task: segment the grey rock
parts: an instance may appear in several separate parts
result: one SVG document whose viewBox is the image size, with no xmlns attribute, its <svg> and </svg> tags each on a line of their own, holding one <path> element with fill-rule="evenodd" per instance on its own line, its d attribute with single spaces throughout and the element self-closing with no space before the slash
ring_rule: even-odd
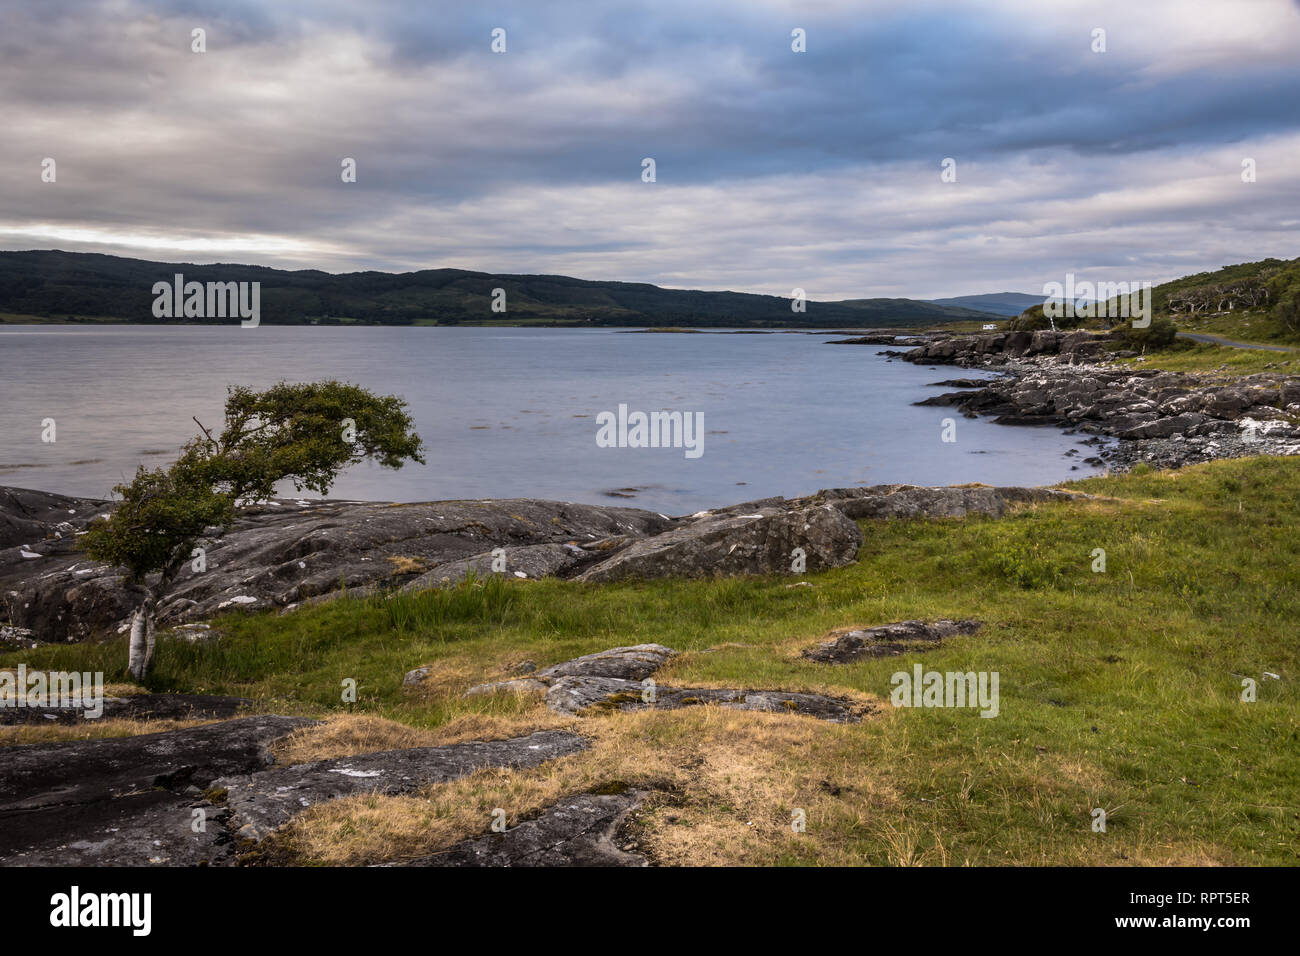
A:
<svg viewBox="0 0 1300 956">
<path fill-rule="evenodd" d="M 618 832 L 631 813 L 641 805 L 646 795 L 643 791 L 628 790 L 618 794 L 580 794 L 563 799 L 536 818 L 525 821 L 500 833 L 492 833 L 460 843 L 440 853 L 399 864 L 403 866 L 531 867 L 648 866 L 648 860 L 642 855 L 626 851 L 618 846 Z"/>
<path fill-rule="evenodd" d="M 720 688 L 676 688 L 654 685 L 647 679 L 677 652 L 656 643 L 617 648 L 584 656 L 549 667 L 530 676 L 475 686 L 466 692 L 466 696 L 505 691 L 545 692 L 547 707 L 558 713 L 581 715 L 593 708 L 600 710 L 668 710 L 709 703 L 736 709 L 802 714 L 836 722 L 852 723 L 861 720 L 861 710 L 848 701 L 821 695 L 790 692 Z"/>
<path fill-rule="evenodd" d="M 855 519 L 964 517 L 971 515 L 1003 516 L 1012 504 L 1076 500 L 1079 495 L 1053 489 L 978 486 L 930 487 L 906 485 L 886 485 L 847 489 L 830 489 L 819 492 L 817 496 L 848 517 Z"/>
<path fill-rule="evenodd" d="M 0 856 L 0 862 L 7 866 L 226 866 L 235 863 L 235 844 L 224 824 L 230 813 L 203 800 L 162 790 L 150 790 L 121 797 L 87 815 L 81 808 L 64 809 L 61 834 Z M 43 820 L 31 821 L 38 827 L 48 822 L 48 815 L 42 814 Z"/>
<path fill-rule="evenodd" d="M 103 510 L 102 502 L 91 499 L 77 498 L 20 488 L 0 487 L 0 549 L 7 549 L 22 545 L 33 546 L 46 539 L 56 540 L 68 536 Z"/>
<path fill-rule="evenodd" d="M 75 723 L 98 719 L 169 720 L 231 719 L 253 702 L 242 698 L 216 695 L 164 694 L 140 694 L 123 697 L 104 697 L 100 717 L 86 717 L 86 707 L 0 707 L 0 725 L 44 723 Z"/>
<path fill-rule="evenodd" d="M 34 633 L 31 629 L 6 625 L 0 625 L 0 650 L 19 649 L 29 649 L 38 645 Z"/>
<path fill-rule="evenodd" d="M 187 564 L 158 611 L 163 625 L 204 620 L 227 610 L 283 608 L 337 594 L 341 585 L 354 592 L 405 585 L 421 579 L 420 587 L 461 580 L 470 570 L 481 571 L 494 548 L 505 548 L 507 565 L 531 576 L 566 572 L 614 554 L 622 542 L 668 530 L 676 522 L 649 511 L 524 499 L 397 504 L 281 499 L 242 510 L 234 529 L 207 550 L 207 570 L 197 573 Z M 19 489 L 0 489 L 0 527 L 33 538 L 0 551 L 0 592 L 10 625 L 30 628 L 41 641 L 83 640 L 123 630 L 137 602 L 115 570 L 92 562 L 76 546 L 76 532 L 112 506 Z M 70 523 L 64 534 L 49 523 L 62 509 Z M 48 532 L 40 542 L 33 540 L 38 531 Z"/>
<path fill-rule="evenodd" d="M 906 360 L 923 364 L 939 362 L 968 367 L 998 366 L 1005 374 L 981 388 L 929 397 L 916 404 L 952 406 L 968 417 L 991 416 L 996 423 L 1020 425 L 1053 424 L 1110 436 L 1118 440 L 1099 456 L 1102 465 L 1123 471 L 1142 460 L 1158 467 L 1178 467 L 1210 460 L 1266 454 L 1300 455 L 1300 428 L 1288 427 L 1241 436 L 1240 430 L 1222 429 L 1219 424 L 1258 419 L 1280 420 L 1300 396 L 1300 377 L 1265 371 L 1224 384 L 1207 375 L 1106 365 L 1102 351 L 1114 337 L 1071 332 L 1058 339 L 1036 332 L 1027 341 L 1012 335 L 936 337 L 905 355 Z M 1214 433 L 1216 440 L 1190 440 Z"/>
<path fill-rule="evenodd" d="M 569 676 L 616 678 L 632 681 L 642 680 L 656 671 L 677 652 L 658 643 L 615 648 L 581 657 L 532 672 L 529 676 L 475 686 L 465 693 L 467 697 L 499 691 L 526 692 L 546 691 L 558 678 Z"/>
<path fill-rule="evenodd" d="M 550 683 L 526 677 L 520 677 L 507 680 L 483 684 L 474 686 L 464 693 L 466 697 L 501 692 L 528 693 L 543 692 L 548 690 Z"/>
<path fill-rule="evenodd" d="M 219 776 L 255 772 L 271 764 L 270 746 L 296 729 L 316 722 L 298 717 L 258 715 L 200 727 L 146 735 L 7 747 L 0 765 L 0 864 L 69 865 L 83 863 L 106 865 L 191 864 L 220 862 L 229 856 L 219 821 L 225 811 L 192 797 L 190 787 L 207 788 Z M 208 815 L 207 834 L 192 834 L 193 809 L 204 809 Z"/>
<path fill-rule="evenodd" d="M 538 671 L 533 676 L 540 679 L 568 676 L 609 677 L 631 680 L 641 680 L 655 672 L 678 652 L 670 648 L 654 643 L 616 648 L 576 658 Z"/>
<path fill-rule="evenodd" d="M 595 556 L 579 546 L 563 544 L 542 544 L 507 549 L 504 575 L 522 579 L 561 576 L 585 563 L 589 565 Z M 403 586 L 404 591 L 419 591 L 458 583 L 472 575 L 478 578 L 486 578 L 498 573 L 492 569 L 496 557 L 490 550 L 467 558 L 441 564 Z"/>
<path fill-rule="evenodd" d="M 423 666 L 409 671 L 404 675 L 402 683 L 404 687 L 414 687 L 419 685 L 428 675 L 431 671 L 431 667 L 427 666 Z"/>
<path fill-rule="evenodd" d="M 855 560 L 863 539 L 857 525 L 833 507 L 814 507 L 796 510 L 765 508 L 750 514 L 706 514 L 688 523 L 650 538 L 633 542 L 619 553 L 577 576 L 578 580 L 597 582 L 669 577 L 708 577 L 717 575 L 791 573 L 794 548 L 804 550 L 808 572 L 843 566 Z"/>
<path fill-rule="evenodd" d="M 1127 439 L 1162 438 L 1184 434 L 1193 427 L 1207 421 L 1204 415 L 1193 413 L 1185 413 L 1179 415 L 1151 420 L 1123 430 L 1119 433 L 1119 437 Z"/>
<path fill-rule="evenodd" d="M 938 646 L 946 637 L 978 633 L 983 623 L 973 620 L 954 620 L 941 619 L 934 621 L 909 620 L 865 629 L 851 629 L 835 633 L 832 638 L 804 651 L 801 656 L 816 661 L 830 663 L 843 663 L 859 659 L 901 655 L 908 652 L 928 650 Z"/>
<path fill-rule="evenodd" d="M 524 737 L 495 741 L 477 741 L 438 747 L 401 749 L 305 763 L 251 774 L 223 777 L 213 784 L 226 789 L 226 806 L 232 811 L 229 825 L 242 840 L 259 842 L 308 807 L 343 796 L 371 793 L 390 795 L 406 793 L 424 785 L 450 781 L 486 767 L 526 768 L 587 749 L 586 739 L 565 731 L 543 731 Z"/>
<path fill-rule="evenodd" d="M 781 691 L 716 688 L 675 688 L 657 685 L 652 690 L 642 682 L 598 677 L 564 677 L 552 684 L 547 693 L 547 704 L 553 710 L 563 713 L 584 714 L 592 709 L 629 711 L 650 710 L 673 710 L 696 705 L 713 704 L 731 709 L 798 714 L 838 723 L 858 723 L 862 717 L 862 710 L 849 701 L 824 695 Z"/>
</svg>

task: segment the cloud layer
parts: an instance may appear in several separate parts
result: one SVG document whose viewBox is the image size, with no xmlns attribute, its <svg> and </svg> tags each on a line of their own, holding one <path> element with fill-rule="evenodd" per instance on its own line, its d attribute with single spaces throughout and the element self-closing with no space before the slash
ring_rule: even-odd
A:
<svg viewBox="0 0 1300 956">
<path fill-rule="evenodd" d="M 1087 278 L 1159 280 L 1236 261 L 1300 254 L 1300 65 L 1300 4 L 1283 0 L 1206 3 L 842 3 L 700 2 L 443 4 L 112 0 L 95 5 L 52 0 L 7 12 L 0 68 L 6 135 L 0 149 L 0 249 L 59 248 L 181 261 L 242 261 L 293 268 L 402 270 L 449 266 L 788 294 L 796 285 L 817 299 L 881 296 L 932 297 L 1009 289 L 1034 292 L 1070 271 Z M 342 158 L 356 158 L 358 182 L 340 181 Z M 57 183 L 41 182 L 42 158 L 56 159 Z M 957 182 L 940 182 L 943 158 L 957 160 Z M 641 182 L 642 158 L 655 158 L 657 182 Z M 192 29 L 206 30 L 207 53 L 191 52 Z M 793 28 L 806 30 L 807 53 L 791 51 Z M 506 30 L 506 53 L 489 49 L 495 27 Z M 1241 182 L 1244 158 L 1256 160 L 1257 182 Z M 1095 28 L 1105 29 L 1106 52 L 1093 52 Z"/>
</svg>

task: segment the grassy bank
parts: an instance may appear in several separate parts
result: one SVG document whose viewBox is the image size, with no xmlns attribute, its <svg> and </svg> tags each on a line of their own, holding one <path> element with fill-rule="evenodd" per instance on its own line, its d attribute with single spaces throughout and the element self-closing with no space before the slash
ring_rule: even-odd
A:
<svg viewBox="0 0 1300 956">
<path fill-rule="evenodd" d="M 1267 350 L 1243 349 L 1213 344 L 1179 340 L 1177 346 L 1171 349 L 1151 351 L 1141 358 L 1117 359 L 1116 364 L 1149 369 L 1153 368 L 1167 371 L 1207 373 L 1219 376 L 1225 380 L 1262 372 L 1275 372 L 1292 375 L 1300 374 L 1300 352 L 1282 352 Z"/>
<path fill-rule="evenodd" d="M 1257 343 L 1300 348 L 1300 335 L 1266 310 L 1239 310 L 1231 313 L 1192 316 L 1183 313 L 1173 317 L 1181 331 L 1209 334 L 1245 343 Z"/>
<path fill-rule="evenodd" d="M 1028 508 L 1002 519 L 863 522 L 865 543 L 856 565 L 802 579 L 772 578 L 595 585 L 495 580 L 399 600 L 348 599 L 284 615 L 233 615 L 216 622 L 223 638 L 212 645 L 162 644 L 156 688 L 253 696 L 269 709 L 332 718 L 288 742 L 285 757 L 300 759 L 573 725 L 593 739 L 592 750 L 525 772 L 490 771 L 410 797 L 349 799 L 314 809 L 301 817 L 282 845 L 290 858 L 306 862 L 355 863 L 422 854 L 487 829 L 493 808 L 506 808 L 511 823 L 576 790 L 642 785 L 659 791 L 640 821 L 644 847 L 662 863 L 1296 864 L 1300 856 L 1300 672 L 1295 623 L 1300 616 L 1300 460 L 1253 459 L 1077 482 L 1093 499 Z M 832 692 L 878 704 L 862 725 L 836 726 L 797 716 L 743 713 L 700 707 L 673 712 L 557 717 L 530 696 L 462 697 L 463 690 L 527 659 L 545 665 L 608 647 L 655 641 L 685 652 L 655 677 L 662 685 L 737 686 Z M 808 664 L 797 653 L 833 628 L 936 617 L 981 619 L 986 629 L 927 653 L 842 665 Z M 975 710 L 892 708 L 890 676 L 919 662 L 931 670 L 1000 672 L 1000 714 L 985 720 Z M 110 681 L 122 675 L 126 646 L 121 641 L 0 655 L 0 666 L 105 670 Z M 402 673 L 428 663 L 432 673 L 417 692 L 401 689 Z M 1240 700 L 1243 676 L 1258 681 L 1258 701 Z M 1092 809 L 1108 810 L 1107 833 L 1092 832 Z M 357 681 L 357 704 L 341 703 L 340 684 Z M 791 831 L 794 809 L 807 813 L 807 832 Z M 1098 547 L 1107 552 L 1104 574 L 1091 570 Z"/>
</svg>

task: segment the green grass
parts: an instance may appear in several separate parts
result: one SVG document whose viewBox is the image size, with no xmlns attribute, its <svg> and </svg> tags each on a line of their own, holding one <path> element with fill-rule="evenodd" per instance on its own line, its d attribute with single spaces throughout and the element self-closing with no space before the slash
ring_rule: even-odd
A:
<svg viewBox="0 0 1300 956">
<path fill-rule="evenodd" d="M 1141 368 L 1155 368 L 1168 371 L 1218 373 L 1229 378 L 1270 371 L 1294 375 L 1300 373 L 1300 352 L 1290 353 L 1262 350 L 1241 349 L 1206 343 L 1196 343 L 1180 340 L 1176 348 L 1150 352 L 1143 358 L 1119 359 L 1113 360 L 1118 364 Z"/>
<path fill-rule="evenodd" d="M 790 588 L 786 577 L 593 585 L 489 578 L 443 592 L 337 601 L 288 614 L 234 614 L 215 622 L 223 637 L 210 645 L 163 641 L 153 684 L 160 689 L 249 695 L 281 710 L 318 714 L 351 710 L 431 728 L 470 714 L 526 714 L 534 704 L 520 698 L 460 698 L 465 685 L 500 674 L 504 664 L 529 657 L 541 666 L 613 646 L 656 641 L 685 652 L 657 680 L 711 685 L 859 691 L 882 699 L 883 712 L 858 726 L 830 731 L 803 717 L 807 744 L 780 754 L 780 768 L 793 779 L 878 779 L 895 795 L 883 804 L 852 792 L 828 801 L 803 843 L 779 838 L 754 850 L 756 862 L 1124 863 L 1138 861 L 1295 865 L 1300 858 L 1300 670 L 1296 624 L 1300 611 L 1300 460 L 1259 458 L 1081 481 L 1070 486 L 1106 498 L 1038 506 L 998 519 L 863 522 L 865 542 L 856 565 L 803 578 L 815 586 Z M 795 654 L 833 628 L 936 616 L 985 620 L 985 630 L 928 653 L 838 666 L 808 663 Z M 972 711 L 889 708 L 890 676 L 917 661 L 934 670 L 998 670 L 1001 715 L 983 720 Z M 110 681 L 123 675 L 126 645 L 118 640 L 0 655 L 0 665 L 106 671 Z M 425 697 L 410 697 L 399 686 L 405 670 L 430 662 L 452 676 L 445 688 Z M 1090 832 L 1092 807 L 1113 810 L 1106 835 Z M 1258 702 L 1240 701 L 1242 676 L 1258 681 Z M 340 703 L 340 681 L 358 682 L 357 704 Z M 1106 550 L 1106 572 L 1091 571 L 1096 548 Z M 660 733 L 679 726 L 665 713 Z"/>
<path fill-rule="evenodd" d="M 1290 329 L 1266 311 L 1243 311 L 1218 315 L 1191 316 L 1180 314 L 1172 317 L 1181 331 L 1215 335 L 1238 342 L 1288 346 L 1300 346 L 1300 333 Z"/>
</svg>

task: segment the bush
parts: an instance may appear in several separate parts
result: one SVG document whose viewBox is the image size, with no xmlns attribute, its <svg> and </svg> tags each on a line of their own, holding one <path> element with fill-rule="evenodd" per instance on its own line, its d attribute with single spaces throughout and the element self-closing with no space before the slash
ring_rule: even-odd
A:
<svg viewBox="0 0 1300 956">
<path fill-rule="evenodd" d="M 1026 310 L 1018 316 L 1011 320 L 1008 327 L 1012 331 L 1035 331 L 1050 328 L 1050 324 L 1040 304 Z"/>
<path fill-rule="evenodd" d="M 1046 315 L 1043 304 L 1038 304 L 1027 309 L 1010 322 L 1009 328 L 1013 331 L 1032 331 L 1052 329 L 1053 321 Z M 1079 328 L 1086 319 L 1081 316 L 1067 314 L 1055 318 L 1054 323 L 1056 330 L 1071 330 Z"/>
<path fill-rule="evenodd" d="M 1177 331 L 1176 325 L 1168 318 L 1161 317 L 1152 319 L 1150 326 L 1143 328 L 1133 328 L 1131 322 L 1124 332 L 1124 340 L 1131 347 L 1141 349 L 1155 349 L 1168 348 L 1176 341 Z"/>
</svg>

